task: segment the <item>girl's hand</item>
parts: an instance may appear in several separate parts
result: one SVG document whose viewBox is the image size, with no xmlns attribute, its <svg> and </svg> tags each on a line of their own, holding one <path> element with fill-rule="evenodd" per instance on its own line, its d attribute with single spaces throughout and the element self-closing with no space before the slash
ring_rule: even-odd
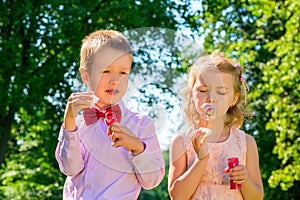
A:
<svg viewBox="0 0 300 200">
<path fill-rule="evenodd" d="M 137 137 L 124 125 L 120 123 L 116 122 L 115 122 L 108 128 L 110 128 L 111 134 L 109 137 L 110 137 L 113 143 L 112 142 L 112 146 L 117 147 L 122 146 L 129 150 L 131 150 L 134 155 L 136 155 L 141 153 L 144 151 L 145 147 L 144 143 Z"/>
<path fill-rule="evenodd" d="M 236 166 L 231 169 L 226 168 L 222 171 L 225 173 L 229 173 L 229 176 L 230 180 L 237 184 L 242 184 L 246 182 L 247 182 L 248 178 L 248 175 L 247 168 L 243 165 L 240 164 Z"/>
<path fill-rule="evenodd" d="M 90 104 L 93 99 L 94 92 L 81 92 L 77 93 L 72 93 L 68 99 L 68 100 L 65 111 L 64 118 L 64 126 L 65 130 L 69 131 L 73 131 L 77 129 L 76 128 L 75 119 L 79 112 L 81 110 L 84 108 L 90 107 Z"/>
<path fill-rule="evenodd" d="M 193 147 L 197 155 L 198 159 L 203 159 L 209 155 L 207 144 L 205 141 L 205 140 L 207 136 L 206 132 L 200 130 L 198 131 L 197 131 L 193 134 L 191 139 L 192 141 Z"/>
</svg>

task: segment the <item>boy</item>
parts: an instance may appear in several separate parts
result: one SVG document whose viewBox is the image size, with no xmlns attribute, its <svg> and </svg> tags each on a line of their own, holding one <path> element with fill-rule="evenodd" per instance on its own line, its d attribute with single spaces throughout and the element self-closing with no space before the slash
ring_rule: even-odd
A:
<svg viewBox="0 0 300 200">
<path fill-rule="evenodd" d="M 129 75 L 132 63 L 132 57 L 130 45 L 126 38 L 119 32 L 110 30 L 94 31 L 84 39 L 82 43 L 80 58 L 80 71 L 82 80 L 88 87 L 90 92 L 73 93 L 68 99 L 65 111 L 64 121 L 59 136 L 56 152 L 56 157 L 61 171 L 67 176 L 63 193 L 63 199 L 119 199 L 137 199 L 142 187 L 148 189 L 156 187 L 161 181 L 164 175 L 164 161 L 156 135 L 153 123 L 149 117 L 128 110 L 121 100 L 127 89 Z M 93 105 L 94 96 L 98 97 L 97 102 Z M 83 116 L 78 114 L 83 108 Z M 113 117 L 113 122 L 112 120 L 107 117 Z"/>
</svg>

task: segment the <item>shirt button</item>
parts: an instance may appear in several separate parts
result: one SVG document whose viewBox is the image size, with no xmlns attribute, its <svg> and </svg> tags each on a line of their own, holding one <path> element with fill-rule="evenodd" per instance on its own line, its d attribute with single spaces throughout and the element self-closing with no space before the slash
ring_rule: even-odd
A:
<svg viewBox="0 0 300 200">
<path fill-rule="evenodd" d="M 87 184 L 86 187 L 88 189 L 92 188 L 91 187 L 91 184 Z"/>
</svg>

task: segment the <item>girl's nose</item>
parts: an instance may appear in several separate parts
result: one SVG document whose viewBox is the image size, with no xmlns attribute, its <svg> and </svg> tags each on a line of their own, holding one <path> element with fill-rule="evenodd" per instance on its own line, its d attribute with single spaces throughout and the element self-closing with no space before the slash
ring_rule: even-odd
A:
<svg viewBox="0 0 300 200">
<path fill-rule="evenodd" d="M 210 103 L 216 102 L 216 100 L 210 92 L 207 100 L 209 104 Z"/>
</svg>

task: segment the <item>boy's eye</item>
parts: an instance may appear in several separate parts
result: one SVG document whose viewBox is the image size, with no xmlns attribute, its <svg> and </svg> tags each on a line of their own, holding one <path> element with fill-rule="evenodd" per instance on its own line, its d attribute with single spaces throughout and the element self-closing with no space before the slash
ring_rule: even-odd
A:
<svg viewBox="0 0 300 200">
<path fill-rule="evenodd" d="M 125 72 L 121 72 L 122 75 L 127 75 L 129 73 Z"/>
<path fill-rule="evenodd" d="M 109 73 L 111 71 L 107 70 L 103 70 L 105 71 L 102 71 L 102 73 Z"/>
</svg>

